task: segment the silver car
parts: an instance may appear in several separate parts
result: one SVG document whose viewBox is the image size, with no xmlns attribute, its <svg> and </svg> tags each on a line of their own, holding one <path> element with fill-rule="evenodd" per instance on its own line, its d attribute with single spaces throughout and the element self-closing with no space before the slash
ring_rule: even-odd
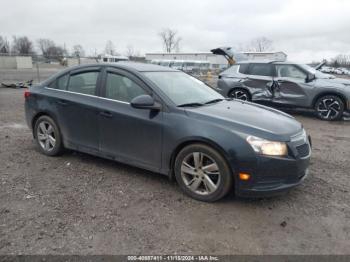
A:
<svg viewBox="0 0 350 262">
<path fill-rule="evenodd" d="M 315 109 L 319 118 L 325 120 L 337 120 L 341 118 L 344 111 L 350 110 L 350 80 L 338 78 L 320 72 L 311 67 L 306 65 L 287 62 L 252 62 L 246 61 L 235 64 L 220 74 L 218 82 L 217 90 L 225 96 L 243 100 L 272 104 L 272 105 Z"/>
</svg>

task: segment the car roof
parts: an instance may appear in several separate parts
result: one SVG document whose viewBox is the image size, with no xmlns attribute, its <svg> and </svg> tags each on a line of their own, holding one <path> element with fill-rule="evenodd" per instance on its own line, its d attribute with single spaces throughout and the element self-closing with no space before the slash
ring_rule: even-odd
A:
<svg viewBox="0 0 350 262">
<path fill-rule="evenodd" d="M 180 72 L 180 71 L 172 68 L 151 64 L 133 62 L 123 61 L 118 61 L 120 62 L 112 63 L 95 63 L 80 65 L 69 67 L 52 75 L 52 76 L 42 82 L 42 84 L 46 85 L 48 84 L 55 79 L 64 75 L 70 72 L 87 68 L 108 67 L 117 68 L 126 70 L 132 72 L 136 73 L 139 72 Z"/>
<path fill-rule="evenodd" d="M 67 71 L 82 69 L 90 67 L 104 66 L 117 68 L 124 69 L 132 71 L 145 72 L 156 71 L 154 72 L 173 71 L 180 71 L 178 70 L 167 67 L 158 65 L 143 63 L 134 62 L 126 61 L 118 61 L 120 62 L 112 63 L 97 63 L 80 65 L 68 68 Z"/>
<path fill-rule="evenodd" d="M 259 64 L 299 64 L 294 62 L 289 61 L 285 61 L 269 60 L 270 61 L 266 60 L 245 60 L 247 61 L 242 61 L 235 63 L 238 64 L 252 64 L 250 63 Z"/>
</svg>

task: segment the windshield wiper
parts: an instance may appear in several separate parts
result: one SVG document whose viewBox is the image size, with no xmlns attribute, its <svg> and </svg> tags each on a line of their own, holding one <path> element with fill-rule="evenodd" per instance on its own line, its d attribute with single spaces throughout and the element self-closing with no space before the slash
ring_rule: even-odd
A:
<svg viewBox="0 0 350 262">
<path fill-rule="evenodd" d="M 191 103 L 187 103 L 178 105 L 177 107 L 194 107 L 203 106 L 204 104 L 198 102 L 195 102 Z"/>
<path fill-rule="evenodd" d="M 225 99 L 218 98 L 220 99 L 214 99 L 207 102 L 204 104 L 210 104 L 220 102 L 224 100 Z"/>
</svg>

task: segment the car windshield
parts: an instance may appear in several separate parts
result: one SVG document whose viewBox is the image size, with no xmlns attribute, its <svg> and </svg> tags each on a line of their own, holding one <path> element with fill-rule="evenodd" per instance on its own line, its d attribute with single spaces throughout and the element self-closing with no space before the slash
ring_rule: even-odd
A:
<svg viewBox="0 0 350 262">
<path fill-rule="evenodd" d="M 193 77 L 182 72 L 144 72 L 144 75 L 148 78 L 172 101 L 178 106 L 185 105 L 195 105 L 199 106 L 214 100 L 219 102 L 225 98 L 207 85 L 199 80 Z"/>
<path fill-rule="evenodd" d="M 318 78 L 332 78 L 332 76 L 325 74 L 319 71 L 312 67 L 305 64 L 299 64 L 299 66 L 303 68 L 305 70 L 315 75 L 317 79 Z"/>
</svg>

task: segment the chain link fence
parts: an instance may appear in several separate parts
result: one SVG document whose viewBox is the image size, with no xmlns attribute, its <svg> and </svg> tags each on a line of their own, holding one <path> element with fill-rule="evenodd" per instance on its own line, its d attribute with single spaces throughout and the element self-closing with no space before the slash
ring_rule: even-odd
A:
<svg viewBox="0 0 350 262">
<path fill-rule="evenodd" d="M 26 81 L 33 80 L 34 83 L 40 82 L 46 79 L 53 74 L 68 67 L 81 64 L 94 63 L 98 62 L 98 60 L 94 58 L 88 57 L 66 57 L 62 58 L 52 57 L 46 57 L 38 55 L 25 56 L 21 55 L 8 55 L 0 54 L 0 82 L 7 82 Z"/>
<path fill-rule="evenodd" d="M 84 64 L 104 63 L 104 61 L 98 57 L 46 57 L 39 55 L 32 55 L 28 56 L 20 55 L 16 55 L 0 54 L 0 82 L 6 85 L 31 81 L 35 84 L 40 82 L 48 78 L 52 75 L 62 70 L 72 66 Z M 187 72 L 204 81 L 213 86 L 216 84 L 217 76 L 217 72 L 207 69 L 203 70 L 193 69 Z M 135 61 L 138 62 L 142 62 L 146 63 L 148 61 L 145 60 L 141 61 Z"/>
</svg>

